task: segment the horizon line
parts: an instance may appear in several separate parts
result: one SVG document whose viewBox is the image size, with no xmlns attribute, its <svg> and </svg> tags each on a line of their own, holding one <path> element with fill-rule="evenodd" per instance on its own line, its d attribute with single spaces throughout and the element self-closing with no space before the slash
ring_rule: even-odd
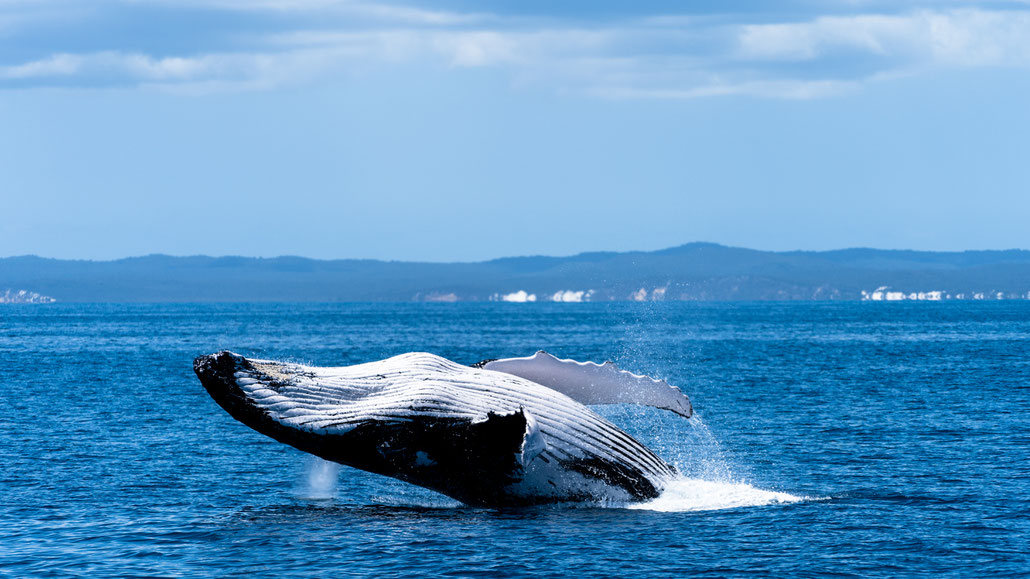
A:
<svg viewBox="0 0 1030 579">
<path fill-rule="evenodd" d="M 273 256 L 260 256 L 233 254 L 214 255 L 210 254 L 188 254 L 152 253 L 104 259 L 82 258 L 63 258 L 29 254 L 2 256 L 0 260 L 34 258 L 43 260 L 98 263 L 110 263 L 127 260 L 160 257 L 183 259 L 193 258 L 265 260 L 296 259 L 327 262 L 340 261 L 362 261 L 388 263 L 463 264 L 477 264 L 510 259 L 566 259 L 597 254 L 645 254 L 658 253 L 695 246 L 778 254 L 814 254 L 853 251 L 865 251 L 946 254 L 1025 252 L 1030 251 L 1026 248 L 944 250 L 934 250 L 903 248 L 881 248 L 866 246 L 859 246 L 818 250 L 800 249 L 778 250 L 758 249 L 705 241 L 693 241 L 677 245 L 649 250 L 594 250 L 562 255 L 529 254 L 525 255 L 509 255 L 477 260 L 432 261 L 426 260 L 392 259 L 353 257 L 322 258 L 291 254 L 281 254 Z"/>
</svg>

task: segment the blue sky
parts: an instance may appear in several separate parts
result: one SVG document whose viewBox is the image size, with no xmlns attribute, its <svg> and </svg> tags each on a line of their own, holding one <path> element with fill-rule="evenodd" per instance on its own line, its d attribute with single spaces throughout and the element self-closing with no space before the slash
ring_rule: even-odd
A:
<svg viewBox="0 0 1030 579">
<path fill-rule="evenodd" d="M 96 0 L 0 0 L 0 254 L 105 259 L 150 253 L 400 259 L 447 261 L 530 254 L 566 255 L 582 251 L 655 249 L 697 240 L 772 250 L 868 247 L 932 249 L 1030 248 L 1030 2 L 865 1 L 707 2 L 515 2 L 479 3 L 461 0 L 388 4 L 332 0 Z"/>
</svg>

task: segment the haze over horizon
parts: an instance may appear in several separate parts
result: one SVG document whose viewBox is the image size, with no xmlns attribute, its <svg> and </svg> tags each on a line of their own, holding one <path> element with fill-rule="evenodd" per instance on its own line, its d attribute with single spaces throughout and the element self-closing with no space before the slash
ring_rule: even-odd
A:
<svg viewBox="0 0 1030 579">
<path fill-rule="evenodd" d="M 663 249 L 694 239 L 760 250 L 825 250 L 855 247 L 952 251 L 1030 247 L 1030 106 L 1030 4 L 1016 1 L 812 1 L 716 3 L 493 3 L 488 10 L 464 0 L 376 3 L 358 1 L 106 0 L 86 5 L 65 0 L 6 0 L 0 8 L 0 256 L 33 254 L 64 259 L 112 259 L 156 253 L 466 262 L 510 256 Z"/>
</svg>

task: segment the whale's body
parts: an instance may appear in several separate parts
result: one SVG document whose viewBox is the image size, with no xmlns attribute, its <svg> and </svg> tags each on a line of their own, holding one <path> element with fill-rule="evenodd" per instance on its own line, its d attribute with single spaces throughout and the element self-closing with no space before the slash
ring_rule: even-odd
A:
<svg viewBox="0 0 1030 579">
<path fill-rule="evenodd" d="M 246 358 L 228 351 L 196 358 L 194 369 L 213 398 L 236 419 L 265 435 L 321 458 L 430 488 L 468 504 L 493 506 L 593 500 L 640 501 L 657 497 L 676 471 L 649 449 L 584 405 L 621 402 L 644 403 L 690 416 L 690 401 L 667 383 L 617 370 L 614 366 L 562 361 L 543 353 L 527 358 L 491 361 L 470 368 L 428 353 L 410 353 L 375 362 L 335 368 L 316 367 Z"/>
</svg>

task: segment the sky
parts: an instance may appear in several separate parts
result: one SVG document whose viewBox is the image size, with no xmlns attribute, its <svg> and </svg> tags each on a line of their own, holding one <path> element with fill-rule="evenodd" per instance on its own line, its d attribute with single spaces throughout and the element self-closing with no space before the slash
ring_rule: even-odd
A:
<svg viewBox="0 0 1030 579">
<path fill-rule="evenodd" d="M 698 240 L 768 250 L 862 247 L 937 250 L 1030 248 L 1030 1 L 973 2 L 900 0 L 549 2 L 540 1 L 383 3 L 340 0 L 0 0 L 0 256 L 32 254 L 58 258 L 110 259 L 155 253 L 473 262 L 502 256 L 658 249 Z"/>
</svg>

